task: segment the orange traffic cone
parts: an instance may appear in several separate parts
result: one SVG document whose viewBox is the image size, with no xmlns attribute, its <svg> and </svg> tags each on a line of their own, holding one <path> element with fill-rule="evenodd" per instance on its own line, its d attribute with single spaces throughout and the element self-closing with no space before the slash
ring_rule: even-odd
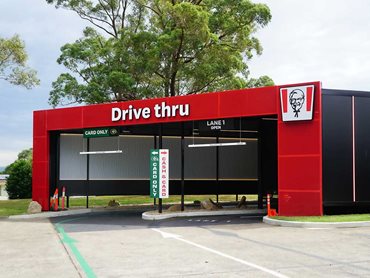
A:
<svg viewBox="0 0 370 278">
<path fill-rule="evenodd" d="M 267 194 L 267 212 L 269 217 L 273 216 L 277 216 L 277 214 L 276 209 L 271 209 L 270 205 L 270 201 L 271 195 L 269 194 Z"/>
<path fill-rule="evenodd" d="M 58 211 L 58 200 L 59 202 L 58 197 L 58 187 L 55 191 L 54 196 L 55 202 L 54 207 L 54 211 Z"/>
</svg>

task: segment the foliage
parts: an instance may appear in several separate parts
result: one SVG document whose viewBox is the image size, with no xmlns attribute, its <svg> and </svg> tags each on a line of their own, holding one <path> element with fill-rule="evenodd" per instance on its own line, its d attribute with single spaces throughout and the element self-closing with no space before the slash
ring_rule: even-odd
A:
<svg viewBox="0 0 370 278">
<path fill-rule="evenodd" d="M 9 174 L 6 184 L 6 189 L 8 193 L 10 199 L 27 198 L 31 198 L 32 186 L 32 148 L 21 151 L 18 155 L 18 159 L 13 163 L 6 167 L 5 173 Z"/>
<path fill-rule="evenodd" d="M 8 193 L 10 199 L 29 198 L 31 197 L 32 189 L 32 162 L 29 160 L 21 160 L 17 160 L 17 161 L 13 163 L 7 179 L 6 185 L 6 189 Z"/>
<path fill-rule="evenodd" d="M 45 0 L 49 3 L 74 12 L 96 28 L 85 28 L 83 37 L 73 43 L 67 44 L 62 47 L 58 63 L 63 65 L 70 71 L 60 75 L 53 85 L 49 101 L 54 107 L 60 104 L 79 103 L 96 103 L 166 96 L 184 95 L 200 92 L 240 88 L 252 85 L 266 85 L 262 82 L 267 80 L 269 85 L 272 80 L 263 78 L 248 83 L 248 72 L 247 62 L 256 54 L 261 54 L 262 48 L 258 40 L 254 35 L 257 30 L 267 25 L 272 18 L 267 6 L 263 4 L 254 4 L 248 0 L 97 0 Z"/>
<path fill-rule="evenodd" d="M 7 81 L 15 85 L 23 86 L 28 89 L 30 89 L 40 83 L 39 79 L 37 78 L 36 71 L 28 67 L 26 64 L 28 58 L 25 49 L 25 45 L 18 35 L 14 35 L 14 36 L 8 39 L 4 38 L 0 38 L 0 79 Z"/>
<path fill-rule="evenodd" d="M 31 148 L 23 150 L 18 154 L 18 160 L 32 160 L 33 149 Z"/>
<path fill-rule="evenodd" d="M 274 84 L 273 80 L 270 77 L 266 76 L 262 76 L 256 79 L 254 78 L 249 79 L 246 85 L 246 87 L 251 88 L 261 87 L 266 86 L 273 86 Z"/>
<path fill-rule="evenodd" d="M 31 148 L 23 150 L 18 154 L 17 159 L 18 160 L 25 160 L 32 161 L 32 159 L 33 149 Z M 3 172 L 5 174 L 10 174 L 12 168 L 14 164 L 14 163 L 11 164 L 7 166 L 6 166 Z"/>
</svg>

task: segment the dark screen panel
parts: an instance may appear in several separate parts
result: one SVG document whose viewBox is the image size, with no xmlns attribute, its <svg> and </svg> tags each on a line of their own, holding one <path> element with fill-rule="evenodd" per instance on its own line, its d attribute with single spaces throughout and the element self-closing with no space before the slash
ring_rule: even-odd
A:
<svg viewBox="0 0 370 278">
<path fill-rule="evenodd" d="M 352 168 L 352 105 L 350 96 L 324 95 L 322 97 L 323 120 L 322 118 L 323 144 L 323 198 L 324 202 L 351 202 L 353 197 Z"/>
<path fill-rule="evenodd" d="M 355 131 L 356 153 L 355 151 L 356 159 L 356 201 L 370 201 L 370 98 L 362 97 L 355 97 Z"/>
<path fill-rule="evenodd" d="M 277 120 L 262 120 L 261 123 L 260 135 L 261 141 L 261 175 L 262 185 L 264 189 L 264 193 L 272 193 L 277 192 L 277 182 L 278 178 L 277 173 Z"/>
</svg>

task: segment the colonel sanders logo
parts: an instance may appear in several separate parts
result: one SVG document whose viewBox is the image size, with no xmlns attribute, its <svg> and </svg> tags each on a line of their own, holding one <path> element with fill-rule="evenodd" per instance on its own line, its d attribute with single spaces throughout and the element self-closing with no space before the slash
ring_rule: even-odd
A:
<svg viewBox="0 0 370 278">
<path fill-rule="evenodd" d="M 280 90 L 280 94 L 282 111 L 282 115 L 283 121 L 311 120 L 313 112 L 314 87 L 314 86 L 310 84 L 309 86 L 305 86 L 282 88 Z"/>
<path fill-rule="evenodd" d="M 292 108 L 294 113 L 294 117 L 297 117 L 298 119 L 298 114 L 300 111 L 305 101 L 305 95 L 302 90 L 298 89 L 294 89 L 289 95 L 289 101 L 290 105 Z"/>
</svg>

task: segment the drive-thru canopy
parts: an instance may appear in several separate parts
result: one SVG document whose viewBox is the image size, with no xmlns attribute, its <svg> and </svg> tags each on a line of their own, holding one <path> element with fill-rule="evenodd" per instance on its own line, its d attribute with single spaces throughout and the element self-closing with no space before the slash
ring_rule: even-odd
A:
<svg viewBox="0 0 370 278">
<path fill-rule="evenodd" d="M 150 149 L 163 148 L 170 150 L 170 194 L 259 194 L 261 206 L 262 197 L 269 193 L 278 194 L 278 210 L 280 215 L 322 215 L 326 206 L 365 206 L 370 204 L 370 187 L 366 184 L 369 179 L 370 158 L 366 155 L 370 147 L 370 131 L 366 127 L 366 119 L 370 119 L 370 98 L 366 92 L 337 91 L 321 89 L 321 82 L 308 83 L 182 96 L 38 111 L 34 113 L 33 199 L 39 202 L 44 210 L 49 210 L 49 199 L 55 188 L 66 186 L 68 196 L 79 195 L 149 194 L 149 167 Z"/>
</svg>

